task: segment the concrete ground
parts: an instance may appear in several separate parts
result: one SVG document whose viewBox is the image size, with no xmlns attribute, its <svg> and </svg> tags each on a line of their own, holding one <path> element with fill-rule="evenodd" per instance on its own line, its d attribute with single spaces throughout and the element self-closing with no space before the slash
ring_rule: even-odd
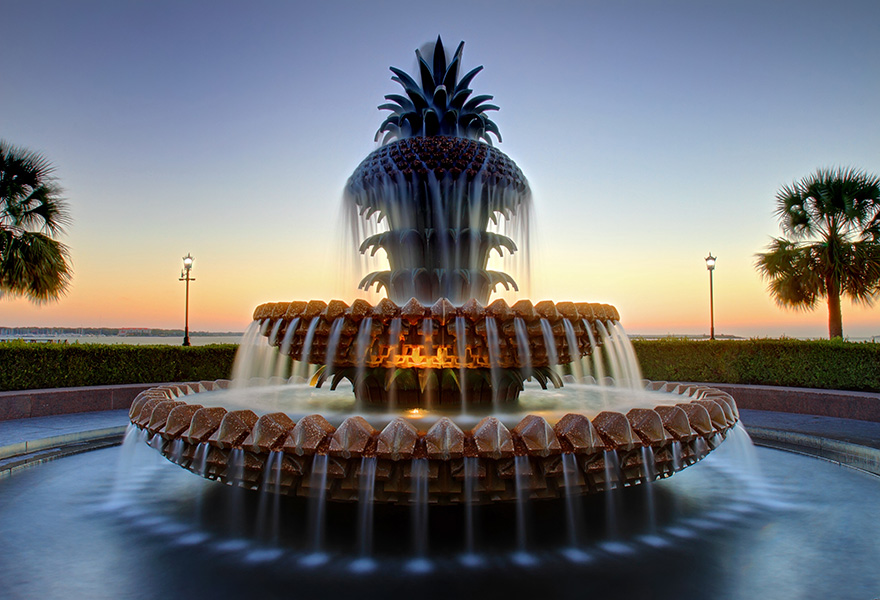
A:
<svg viewBox="0 0 880 600">
<path fill-rule="evenodd" d="M 880 476 L 880 422 L 766 411 L 741 409 L 740 414 L 742 422 L 756 444 L 780 449 L 808 454 L 875 474 Z"/>
<path fill-rule="evenodd" d="M 87 432 L 103 431 L 109 428 L 119 428 L 123 430 L 128 423 L 128 410 L 116 410 L 78 413 L 12 420 L 0 422 L 0 457 L 4 457 L 4 451 L 14 445 L 31 443 L 40 440 Z"/>
<path fill-rule="evenodd" d="M 769 430 L 782 431 L 855 444 L 880 450 L 880 422 L 872 422 L 859 420 L 767 411 L 740 409 L 741 420 L 748 430 Z"/>
<path fill-rule="evenodd" d="M 109 410 L 104 411 L 77 413 L 0 421 L 0 477 L 8 475 L 21 468 L 68 454 L 120 443 L 128 422 L 128 410 Z"/>
</svg>

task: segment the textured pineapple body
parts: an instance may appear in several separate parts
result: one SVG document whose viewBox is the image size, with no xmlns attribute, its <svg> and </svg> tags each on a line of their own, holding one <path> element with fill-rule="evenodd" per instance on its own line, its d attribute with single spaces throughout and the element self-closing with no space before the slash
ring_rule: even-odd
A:
<svg viewBox="0 0 880 600">
<path fill-rule="evenodd" d="M 478 179 L 484 184 L 502 189 L 511 188 L 522 194 L 528 193 L 528 184 L 522 172 L 510 158 L 499 150 L 483 142 L 448 136 L 433 136 L 409 138 L 395 141 L 374 151 L 363 160 L 349 180 L 348 187 L 351 191 L 368 190 L 380 184 L 389 177 L 401 177 L 408 182 L 459 181 L 463 176 L 465 181 L 472 182 Z M 433 173 L 433 179 L 429 178 L 429 173 Z"/>
<path fill-rule="evenodd" d="M 515 251 L 517 246 L 510 238 L 487 230 L 490 222 L 512 218 L 530 198 L 528 183 L 517 165 L 502 152 L 482 142 L 447 136 L 430 136 L 398 140 L 374 151 L 357 168 L 346 186 L 347 199 L 361 215 L 378 217 L 390 230 L 365 240 L 360 250 L 383 248 L 386 252 L 392 270 L 369 274 L 361 283 L 362 289 L 374 285 L 386 288 L 392 301 L 403 302 L 413 297 L 430 304 L 443 296 L 459 304 L 473 298 L 485 303 L 496 284 L 517 288 L 515 282 L 507 274 L 485 270 L 491 249 Z"/>
</svg>

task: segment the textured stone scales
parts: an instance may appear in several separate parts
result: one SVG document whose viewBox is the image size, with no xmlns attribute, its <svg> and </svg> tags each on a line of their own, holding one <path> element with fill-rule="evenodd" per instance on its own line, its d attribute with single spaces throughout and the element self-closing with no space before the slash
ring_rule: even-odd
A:
<svg viewBox="0 0 880 600">
<path fill-rule="evenodd" d="M 377 459 L 374 501 L 407 505 L 415 500 L 410 472 L 413 459 L 427 459 L 429 468 L 429 503 L 454 504 L 463 502 L 464 458 L 477 460 L 476 502 L 484 503 L 516 499 L 514 457 L 525 457 L 529 475 L 531 498 L 554 498 L 568 493 L 560 456 L 572 453 L 579 468 L 574 483 L 580 493 L 604 491 L 608 485 L 606 462 L 613 455 L 615 487 L 643 483 L 647 477 L 666 478 L 679 469 L 694 464 L 720 444 L 738 420 L 737 406 L 729 395 L 714 388 L 654 382 L 647 385 L 677 402 L 652 408 L 634 408 L 625 414 L 606 410 L 591 418 L 572 412 L 553 422 L 531 414 L 509 429 L 495 416 L 487 416 L 471 428 L 463 429 L 451 419 L 443 416 L 424 429 L 401 417 L 380 422 L 354 414 L 335 426 L 320 415 L 307 415 L 295 421 L 283 412 L 258 415 L 249 410 L 229 410 L 198 405 L 199 394 L 228 387 L 228 380 L 162 386 L 140 393 L 129 410 L 132 423 L 151 434 L 151 444 L 170 460 L 207 478 L 258 490 L 264 481 L 279 481 L 278 493 L 307 496 L 315 494 L 309 483 L 316 455 L 329 455 L 326 497 L 334 500 L 358 501 L 361 458 Z M 652 464 L 646 464 L 643 448 L 651 448 Z M 280 476 L 267 477 L 264 469 L 280 469 Z M 243 453 L 243 463 L 233 463 L 234 451 Z M 280 460 L 270 461 L 271 453 L 278 453 Z M 197 456 L 205 456 L 203 466 Z"/>
</svg>

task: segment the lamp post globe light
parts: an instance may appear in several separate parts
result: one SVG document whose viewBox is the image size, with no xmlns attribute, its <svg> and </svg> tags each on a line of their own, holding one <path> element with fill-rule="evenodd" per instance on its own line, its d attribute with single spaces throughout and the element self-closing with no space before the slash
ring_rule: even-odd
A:
<svg viewBox="0 0 880 600">
<path fill-rule="evenodd" d="M 707 270 L 709 271 L 710 286 L 710 340 L 715 340 L 714 321 L 714 309 L 713 286 L 713 273 L 716 263 L 717 257 L 712 256 L 711 251 L 708 256 L 705 258 Z"/>
<path fill-rule="evenodd" d="M 190 276 L 194 258 L 188 253 L 183 259 L 183 268 L 181 271 L 180 281 L 186 281 L 185 318 L 185 332 L 182 346 L 189 346 L 191 345 L 189 337 L 188 326 L 189 285 L 190 281 L 195 281 L 195 279 Z"/>
</svg>

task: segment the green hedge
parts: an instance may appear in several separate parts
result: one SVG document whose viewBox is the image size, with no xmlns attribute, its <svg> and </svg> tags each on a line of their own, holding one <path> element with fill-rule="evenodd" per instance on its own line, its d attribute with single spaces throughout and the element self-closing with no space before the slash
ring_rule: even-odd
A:
<svg viewBox="0 0 880 600">
<path fill-rule="evenodd" d="M 654 380 L 773 385 L 880 392 L 880 343 L 855 343 L 838 341 L 812 341 L 764 339 L 709 341 L 694 341 L 678 339 L 638 340 L 633 342 L 645 378 Z M 0 344 L 0 390 L 14 390 L 113 384 L 211 380 L 230 377 L 236 345 L 220 345 L 185 347 L 165 345 L 33 344 L 9 342 Z"/>
<path fill-rule="evenodd" d="M 0 343 L 0 390 L 15 390 L 115 384 L 193 381 L 229 378 L 237 345 L 230 344 L 186 347 L 163 345 L 47 344 L 28 344 L 21 342 Z"/>
<path fill-rule="evenodd" d="M 880 392 L 880 343 L 867 342 L 859 343 L 830 340 L 807 341 L 787 339 L 767 339 L 696 341 L 677 339 L 658 340 L 633 340 L 644 378 L 655 380 L 740 384 L 754 384 Z"/>
</svg>

